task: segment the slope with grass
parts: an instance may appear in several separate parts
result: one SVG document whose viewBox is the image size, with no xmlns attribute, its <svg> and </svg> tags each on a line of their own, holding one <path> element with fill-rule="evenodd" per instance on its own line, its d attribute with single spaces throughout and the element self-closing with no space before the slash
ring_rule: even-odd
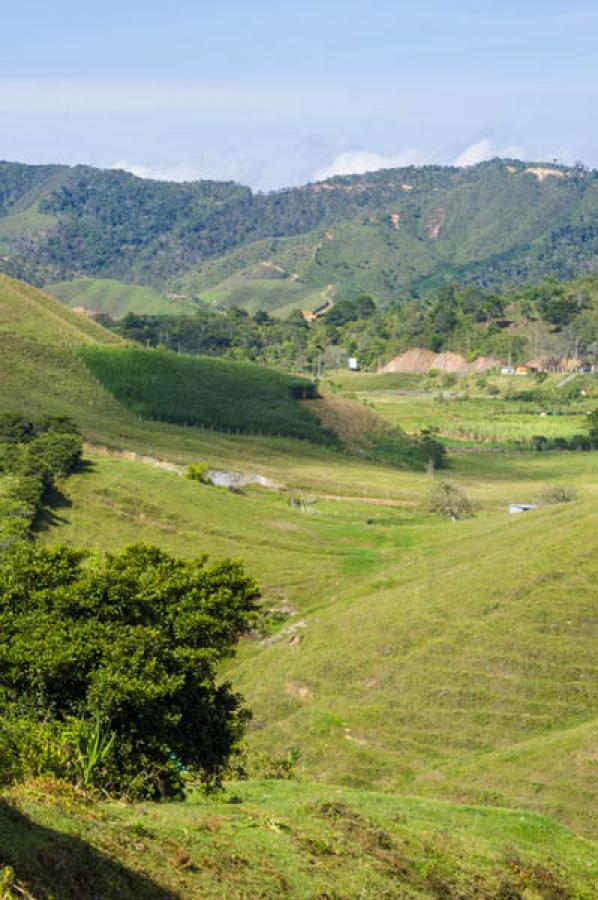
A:
<svg viewBox="0 0 598 900">
<path fill-rule="evenodd" d="M 450 478 L 466 490 L 478 508 L 476 518 L 453 524 L 433 516 L 428 509 L 429 475 L 402 472 L 305 441 L 212 432 L 139 418 L 99 385 L 72 349 L 109 343 L 113 336 L 36 292 L 3 279 L 0 294 L 3 306 L 0 409 L 71 413 L 99 450 L 50 498 L 38 523 L 39 539 L 108 551 L 142 539 L 191 559 L 203 550 L 218 556 L 244 556 L 249 573 L 262 582 L 269 623 L 243 643 L 239 657 L 224 673 L 242 692 L 255 713 L 248 741 L 251 753 L 279 757 L 298 747 L 300 776 L 322 784 L 245 784 L 231 789 L 240 801 L 216 806 L 197 800 L 159 807 L 81 806 L 53 796 L 50 784 L 35 795 L 19 788 L 7 798 L 21 810 L 1 817 L 0 834 L 8 848 L 3 854 L 25 886 L 67 897 L 82 892 L 80 868 L 71 887 L 66 857 L 100 873 L 97 896 L 230 896 L 267 896 L 274 883 L 291 896 L 364 895 L 447 896 L 487 897 L 502 883 L 529 896 L 591 897 L 595 847 L 546 820 L 508 807 L 522 807 L 550 815 L 589 837 L 596 837 L 595 731 L 597 694 L 595 597 L 598 460 L 592 453 L 491 453 L 452 455 Z M 158 459 L 182 466 L 190 462 L 266 475 L 283 486 L 279 491 L 248 487 L 243 495 L 196 483 L 150 463 Z M 580 499 L 513 518 L 506 513 L 508 502 L 534 500 L 546 484 L 574 485 Z M 13 840 L 23 814 L 38 824 L 24 824 L 32 844 Z M 289 500 L 305 498 L 310 516 Z M 392 796 L 396 791 L 421 796 L 411 801 Z M 384 789 L 385 795 L 364 794 L 366 788 Z M 124 458 L 135 450 L 148 460 Z"/>
<path fill-rule="evenodd" d="M 360 585 L 341 587 L 308 621 L 300 646 L 291 649 L 285 641 L 256 653 L 251 651 L 236 672 L 237 683 L 249 698 L 259 725 L 253 736 L 258 745 L 282 747 L 297 742 L 305 756 L 306 771 L 326 781 L 377 786 L 399 791 L 439 793 L 473 801 L 489 792 L 501 805 L 518 802 L 558 815 L 578 829 L 598 834 L 598 797 L 592 775 L 595 764 L 583 728 L 578 733 L 577 760 L 567 773 L 566 783 L 534 775 L 534 754 L 526 757 L 524 741 L 543 743 L 545 768 L 564 768 L 558 735 L 576 728 L 594 721 L 597 700 L 595 583 L 598 573 L 595 549 L 596 512 L 595 495 L 568 508 L 547 509 L 515 522 L 506 513 L 455 525 L 424 526 L 413 543 L 397 521 L 396 560 L 382 569 L 357 566 Z M 501 779 L 501 763 L 511 768 L 510 778 Z M 479 764 L 485 754 L 493 754 L 491 765 Z M 389 524 L 370 525 L 388 533 Z"/>
<path fill-rule="evenodd" d="M 127 284 L 114 279 L 76 278 L 72 280 L 47 284 L 46 291 L 72 308 L 82 308 L 91 312 L 109 315 L 116 320 L 130 313 L 141 313 L 152 315 L 192 314 L 198 306 L 186 298 L 179 299 L 166 296 L 151 288 L 133 284 Z"/>
<path fill-rule="evenodd" d="M 121 805 L 113 803 L 86 804 L 82 799 L 53 783 L 39 783 L 7 793 L 0 804 L 0 854 L 15 874 L 5 873 L 3 887 L 13 884 L 13 896 L 59 897 L 66 900 L 116 897 L 125 900 L 191 898 L 260 898 L 280 895 L 298 900 L 316 897 L 369 898 L 472 898 L 504 897 L 592 899 L 598 862 L 597 847 L 543 817 L 519 811 L 456 805 L 289 782 L 260 781 L 230 785 L 226 792 L 210 800 L 196 795 L 184 803 Z"/>
<path fill-rule="evenodd" d="M 523 805 L 554 815 L 585 833 L 598 834 L 592 746 L 596 696 L 594 589 L 595 578 L 596 462 L 593 454 L 489 455 L 454 458 L 450 478 L 466 489 L 479 508 L 476 518 L 453 525 L 428 512 L 429 478 L 335 456 L 289 461 L 284 469 L 273 455 L 257 470 L 274 476 L 296 495 L 301 491 L 316 499 L 312 516 L 290 508 L 287 492 L 248 490 L 244 497 L 187 481 L 146 463 L 92 455 L 93 468 L 68 479 L 69 506 L 57 510 L 42 539 L 114 549 L 141 538 L 190 557 L 200 548 L 216 555 L 241 555 L 264 587 L 264 604 L 283 618 L 281 630 L 244 644 L 239 659 L 228 671 L 254 711 L 251 747 L 282 755 L 292 746 L 300 747 L 302 774 L 325 781 L 507 805 Z M 534 501 L 546 483 L 576 484 L 580 500 L 516 518 L 506 512 L 509 501 Z"/>
</svg>

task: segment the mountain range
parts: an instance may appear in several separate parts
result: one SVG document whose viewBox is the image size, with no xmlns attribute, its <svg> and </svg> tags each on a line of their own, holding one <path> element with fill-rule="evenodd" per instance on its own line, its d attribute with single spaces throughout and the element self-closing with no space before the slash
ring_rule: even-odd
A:
<svg viewBox="0 0 598 900">
<path fill-rule="evenodd" d="M 338 176 L 314 184 L 263 194 L 232 182 L 171 183 L 142 179 L 122 170 L 0 162 L 0 271 L 48 289 L 77 306 L 79 294 L 102 295 L 107 279 L 122 285 L 139 285 L 167 299 L 174 310 L 200 299 L 222 308 L 233 305 L 279 313 L 316 307 L 325 298 L 347 298 L 366 291 L 383 305 L 403 295 L 422 296 L 443 284 L 455 282 L 493 288 L 551 277 L 567 279 L 598 270 L 598 172 L 562 165 L 497 159 L 469 167 L 425 166 L 383 170 L 362 175 Z"/>
</svg>

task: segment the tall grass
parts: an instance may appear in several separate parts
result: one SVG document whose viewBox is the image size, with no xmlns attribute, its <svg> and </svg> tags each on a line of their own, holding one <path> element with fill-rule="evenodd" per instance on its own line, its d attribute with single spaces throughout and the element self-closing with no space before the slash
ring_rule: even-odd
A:
<svg viewBox="0 0 598 900">
<path fill-rule="evenodd" d="M 81 349 L 80 355 L 94 376 L 123 404 L 143 419 L 153 419 L 235 433 L 278 435 L 306 439 L 320 443 L 334 444 L 338 441 L 332 431 L 322 427 L 300 400 L 316 397 L 315 385 L 310 381 L 253 364 L 196 356 L 178 355 L 171 352 L 129 348 L 87 347 Z"/>
</svg>

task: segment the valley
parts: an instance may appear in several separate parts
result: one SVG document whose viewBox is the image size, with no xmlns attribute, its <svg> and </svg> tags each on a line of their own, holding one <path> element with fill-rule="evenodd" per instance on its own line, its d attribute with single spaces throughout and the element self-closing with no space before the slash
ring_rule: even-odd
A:
<svg viewBox="0 0 598 900">
<path fill-rule="evenodd" d="M 229 770 L 222 791 L 211 797 L 193 787 L 184 802 L 88 800 L 74 789 L 41 777 L 4 788 L 0 828 L 6 888 L 75 897 L 89 859 L 96 858 L 92 896 L 168 897 L 325 896 L 486 897 L 594 897 L 598 796 L 596 789 L 597 692 L 595 595 L 598 462 L 588 436 L 598 391 L 597 373 L 531 375 L 349 372 L 329 365 L 316 385 L 305 369 L 296 374 L 238 359 L 146 348 L 28 285 L 0 275 L 0 413 L 71 418 L 83 432 L 83 462 L 45 494 L 33 533 L 40 549 L 60 545 L 89 551 L 100 559 L 141 541 L 189 562 L 202 556 L 239 559 L 261 588 L 261 617 L 218 671 L 243 697 L 252 714 L 242 746 L 245 780 Z M 189 466 L 264 476 L 275 487 L 246 486 L 229 490 L 185 476 Z M 446 481 L 466 494 L 474 514 L 452 520 L 432 510 L 431 489 Z M 512 502 L 538 506 L 521 516 L 508 513 Z M 429 440 L 446 445 L 446 458 L 431 455 Z"/>
</svg>

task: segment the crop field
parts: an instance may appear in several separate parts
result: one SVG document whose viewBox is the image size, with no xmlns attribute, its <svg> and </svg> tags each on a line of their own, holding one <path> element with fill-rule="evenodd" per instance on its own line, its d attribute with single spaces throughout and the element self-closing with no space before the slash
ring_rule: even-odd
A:
<svg viewBox="0 0 598 900">
<path fill-rule="evenodd" d="M 457 383 L 447 390 L 419 375 L 374 375 L 362 374 L 353 378 L 331 376 L 331 382 L 344 391 L 351 389 L 351 394 L 370 407 L 392 425 L 399 425 L 410 434 L 425 428 L 436 428 L 441 437 L 456 447 L 472 446 L 480 448 L 529 446 L 535 436 L 541 435 L 549 439 L 568 439 L 587 431 L 586 414 L 598 405 L 598 378 L 580 376 L 584 384 L 589 381 L 596 396 L 582 397 L 572 400 L 549 385 L 539 391 L 534 384 L 521 384 L 526 379 L 492 379 L 490 384 L 499 384 L 501 388 L 497 396 L 492 396 L 469 383 Z M 530 400 L 517 397 L 529 387 L 538 398 Z"/>
<path fill-rule="evenodd" d="M 518 442 L 527 442 L 537 434 L 550 438 L 569 438 L 584 431 L 586 414 L 580 410 L 554 415 L 539 408 L 533 404 L 491 398 L 467 399 L 457 397 L 444 399 L 429 395 L 424 397 L 402 396 L 389 392 L 358 393 L 358 397 L 370 403 L 376 412 L 393 424 L 400 424 L 409 432 L 416 432 L 423 428 L 434 427 L 439 429 L 439 434 L 453 442 L 499 446 L 512 445 Z"/>
<path fill-rule="evenodd" d="M 185 356 L 166 351 L 154 351 L 130 348 L 117 349 L 96 347 L 82 349 L 79 354 L 98 381 L 126 407 L 142 418 L 199 426 L 237 433 L 243 432 L 290 436 L 325 443 L 335 443 L 335 436 L 319 425 L 316 419 L 299 401 L 315 393 L 314 385 L 306 380 L 248 363 L 233 362 L 209 357 Z"/>
</svg>

